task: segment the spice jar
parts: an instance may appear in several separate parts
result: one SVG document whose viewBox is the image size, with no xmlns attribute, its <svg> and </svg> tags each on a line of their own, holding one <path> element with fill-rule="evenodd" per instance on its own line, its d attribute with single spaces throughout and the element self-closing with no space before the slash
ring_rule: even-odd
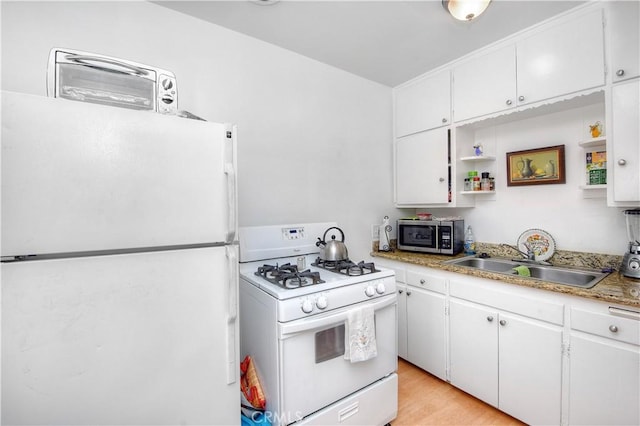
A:
<svg viewBox="0 0 640 426">
<path fill-rule="evenodd" d="M 472 189 L 472 183 L 470 178 L 465 178 L 464 181 L 464 191 L 471 191 Z"/>
<path fill-rule="evenodd" d="M 474 176 L 473 179 L 473 191 L 480 191 L 481 189 L 481 184 L 480 177 L 478 176 Z"/>
<path fill-rule="evenodd" d="M 481 190 L 484 191 L 489 191 L 490 189 L 490 183 L 489 174 L 488 172 L 484 172 L 482 173 L 481 186 Z"/>
</svg>

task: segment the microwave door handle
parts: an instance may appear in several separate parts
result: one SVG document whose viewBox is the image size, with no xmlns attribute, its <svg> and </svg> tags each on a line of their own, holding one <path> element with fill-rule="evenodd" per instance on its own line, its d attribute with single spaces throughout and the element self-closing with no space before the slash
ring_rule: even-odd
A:
<svg viewBox="0 0 640 426">
<path fill-rule="evenodd" d="M 65 58 L 71 62 L 77 63 L 81 65 L 86 65 L 96 67 L 126 74 L 133 74 L 141 76 L 145 76 L 148 75 L 148 71 L 142 68 L 120 61 L 113 59 L 83 55 L 69 54 Z"/>
</svg>

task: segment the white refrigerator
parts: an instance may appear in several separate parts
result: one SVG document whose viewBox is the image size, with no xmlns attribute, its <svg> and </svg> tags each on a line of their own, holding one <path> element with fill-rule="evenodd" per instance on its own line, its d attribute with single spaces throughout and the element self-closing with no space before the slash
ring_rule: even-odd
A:
<svg viewBox="0 0 640 426">
<path fill-rule="evenodd" d="M 236 132 L 234 126 L 53 98 L 2 92 L 1 249 L 2 259 L 1 424 L 92 425 L 117 425 L 240 424 L 240 414 L 237 302 L 238 282 L 236 231 Z"/>
</svg>

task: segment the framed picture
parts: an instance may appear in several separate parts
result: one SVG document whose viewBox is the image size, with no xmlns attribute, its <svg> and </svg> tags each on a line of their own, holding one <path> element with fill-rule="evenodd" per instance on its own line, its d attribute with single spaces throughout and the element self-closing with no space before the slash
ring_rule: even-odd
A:
<svg viewBox="0 0 640 426">
<path fill-rule="evenodd" d="M 506 155 L 507 173 L 507 186 L 516 186 L 546 184 L 562 184 L 566 183 L 564 145 L 560 145 L 522 151 L 508 152 Z"/>
</svg>

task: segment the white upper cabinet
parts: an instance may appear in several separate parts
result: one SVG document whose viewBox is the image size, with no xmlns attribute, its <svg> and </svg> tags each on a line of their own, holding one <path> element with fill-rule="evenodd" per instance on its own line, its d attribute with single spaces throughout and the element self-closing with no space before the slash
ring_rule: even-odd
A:
<svg viewBox="0 0 640 426">
<path fill-rule="evenodd" d="M 453 99 L 454 121 L 461 121 L 504 110 L 516 106 L 516 56 L 515 45 L 510 45 L 470 60 L 455 67 L 453 71 Z"/>
<path fill-rule="evenodd" d="M 450 70 L 441 72 L 415 80 L 394 90 L 395 106 L 395 136 L 400 137 L 449 124 L 451 120 L 451 91 Z"/>
<path fill-rule="evenodd" d="M 554 26 L 517 42 L 517 82 L 518 106 L 604 85 L 605 81 L 604 50 L 604 36 L 602 16 L 602 10 L 599 9 Z"/>
<path fill-rule="evenodd" d="M 636 80 L 614 85 L 612 91 L 610 135 L 607 140 L 607 154 L 609 158 L 608 186 L 613 189 L 608 192 L 612 197 L 609 204 L 616 205 L 637 205 L 640 201 L 640 81 Z"/>
<path fill-rule="evenodd" d="M 422 132 L 396 139 L 395 148 L 396 206 L 415 206 L 429 204 L 445 204 L 449 202 L 448 151 L 449 142 L 447 128 L 441 128 Z"/>
<path fill-rule="evenodd" d="M 638 27 L 640 20 L 640 2 L 636 1 L 614 1 L 606 3 L 609 9 L 607 25 L 610 42 L 611 59 L 610 70 L 612 74 L 612 81 L 616 82 L 639 76 L 640 74 L 640 31 Z"/>
</svg>

